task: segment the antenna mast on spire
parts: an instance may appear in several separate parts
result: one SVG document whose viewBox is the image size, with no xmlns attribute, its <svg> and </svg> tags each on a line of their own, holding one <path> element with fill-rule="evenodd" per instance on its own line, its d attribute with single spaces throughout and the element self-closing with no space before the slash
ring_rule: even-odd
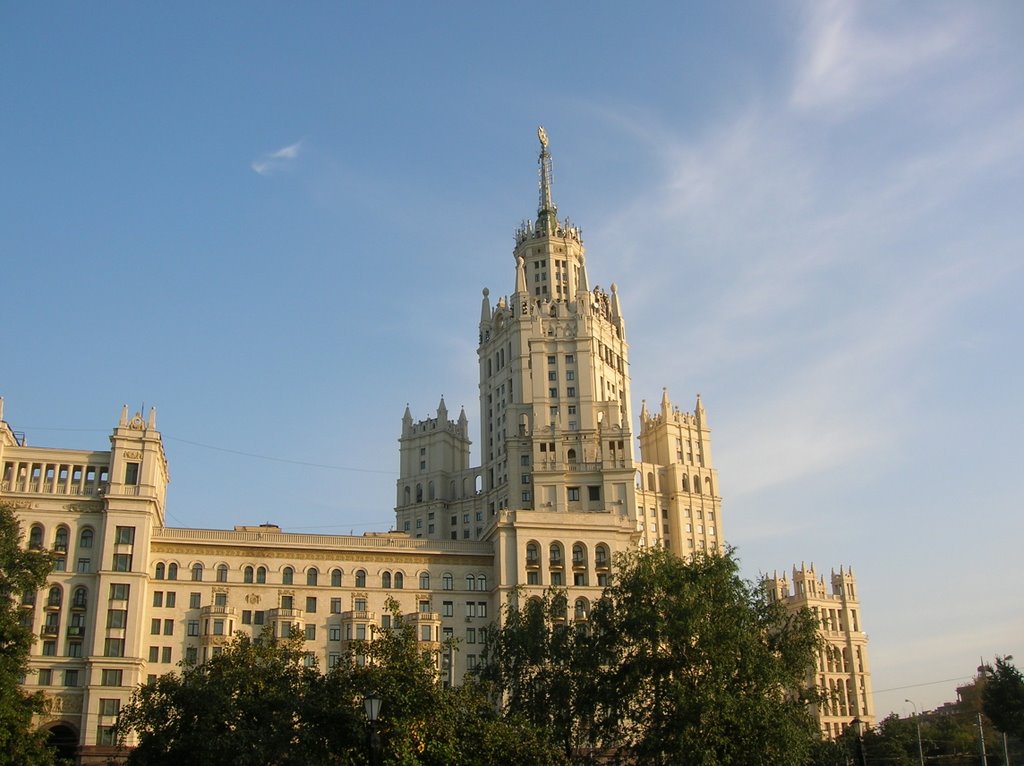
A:
<svg viewBox="0 0 1024 766">
<path fill-rule="evenodd" d="M 557 208 L 553 202 L 551 190 L 552 184 L 552 165 L 551 156 L 548 150 L 548 136 L 542 125 L 536 132 L 541 145 L 541 150 L 539 158 L 540 192 L 538 215 L 538 223 L 549 231 L 553 231 L 557 215 Z"/>
</svg>

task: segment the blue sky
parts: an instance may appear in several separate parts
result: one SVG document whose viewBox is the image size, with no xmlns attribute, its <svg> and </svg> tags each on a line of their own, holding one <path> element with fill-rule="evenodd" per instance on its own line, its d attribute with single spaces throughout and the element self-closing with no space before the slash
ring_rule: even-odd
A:
<svg viewBox="0 0 1024 766">
<path fill-rule="evenodd" d="M 1024 7 L 1017 3 L 776 3 L 556 4 L 225 4 L 6 4 L 0 12 L 1 264 L 4 313 L 0 384 L 8 421 L 37 445 L 102 448 L 123 404 L 157 406 L 170 460 L 169 522 L 209 528 L 274 520 L 288 529 L 345 533 L 387 528 L 392 521 L 400 419 L 407 401 L 417 419 L 431 414 L 441 394 L 477 428 L 475 346 L 481 287 L 500 295 L 513 289 L 512 231 L 536 206 L 536 125 L 544 124 L 552 140 L 556 203 L 584 229 L 591 283 L 619 286 L 630 344 L 634 401 L 659 401 L 663 385 L 685 407 L 701 392 L 711 420 L 726 528 L 749 576 L 812 560 L 822 571 L 852 563 L 860 585 L 879 714 L 947 701 L 984 656 L 1024 653 L 1022 439 L 1022 244 L 1024 237 Z"/>
</svg>

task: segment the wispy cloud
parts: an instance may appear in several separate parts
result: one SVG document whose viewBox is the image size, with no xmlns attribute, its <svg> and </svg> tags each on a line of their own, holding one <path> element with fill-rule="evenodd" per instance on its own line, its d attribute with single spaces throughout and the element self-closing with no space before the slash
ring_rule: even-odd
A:
<svg viewBox="0 0 1024 766">
<path fill-rule="evenodd" d="M 808 6 L 808 22 L 805 27 L 799 67 L 793 85 L 790 102 L 798 108 L 822 110 L 842 114 L 854 111 L 889 94 L 922 69 L 956 48 L 963 41 L 966 24 L 956 13 L 946 13 L 937 21 L 928 21 L 923 14 L 912 14 L 911 18 L 896 19 L 888 18 L 873 26 L 860 17 L 867 6 L 840 0 L 823 0 Z"/>
<path fill-rule="evenodd" d="M 252 170 L 260 175 L 266 176 L 289 169 L 293 166 L 294 161 L 299 155 L 302 148 L 303 141 L 301 140 L 269 153 L 265 154 L 251 163 Z"/>
</svg>

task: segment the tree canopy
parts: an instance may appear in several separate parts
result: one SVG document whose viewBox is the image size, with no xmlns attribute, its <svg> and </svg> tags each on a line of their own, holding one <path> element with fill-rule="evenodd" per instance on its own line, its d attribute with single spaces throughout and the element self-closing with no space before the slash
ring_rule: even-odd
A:
<svg viewBox="0 0 1024 766">
<path fill-rule="evenodd" d="M 219 655 L 139 687 L 120 714 L 117 726 L 122 739 L 133 732 L 139 741 L 128 757 L 132 766 L 158 766 L 194 762 L 234 766 L 353 765 L 366 763 L 368 740 L 362 697 L 372 692 L 381 698 L 380 731 L 385 763 L 432 766 L 539 763 L 557 763 L 557 753 L 524 721 L 500 718 L 477 684 L 449 690 L 438 683 L 436 669 L 437 650 L 423 652 L 412 625 L 403 623 L 396 604 L 391 603 L 392 621 L 397 627 L 378 631 L 373 641 L 353 641 L 341 664 L 324 675 L 305 651 L 302 636 L 280 639 L 266 632 L 254 638 L 239 633 Z"/>
<path fill-rule="evenodd" d="M 997 728 L 1002 732 L 1024 741 L 1024 677 L 1019 669 L 1012 664 L 1012 656 L 995 658 L 994 665 L 983 666 L 984 682 L 982 694 L 982 704 L 985 713 Z"/>
<path fill-rule="evenodd" d="M 53 763 L 53 755 L 46 746 L 46 734 L 33 728 L 33 714 L 45 712 L 45 699 L 41 693 L 27 694 L 19 683 L 26 673 L 28 657 L 34 637 L 30 627 L 22 624 L 19 612 L 19 600 L 28 593 L 33 597 L 44 584 L 52 566 L 52 559 L 45 551 L 22 548 L 20 526 L 10 505 L 0 503 L 0 765 L 34 766 Z"/>
<path fill-rule="evenodd" d="M 620 555 L 613 580 L 586 620 L 567 620 L 565 594 L 556 590 L 524 602 L 519 591 L 504 609 L 504 625 L 492 633 L 481 676 L 499 692 L 506 712 L 525 717 L 547 730 L 568 756 L 581 763 L 597 757 L 625 762 L 664 763 L 684 762 L 698 766 L 725 764 L 803 764 L 819 735 L 801 692 L 818 641 L 813 620 L 807 612 L 790 615 L 760 587 L 740 579 L 735 555 L 699 555 L 687 561 L 657 549 Z"/>
</svg>

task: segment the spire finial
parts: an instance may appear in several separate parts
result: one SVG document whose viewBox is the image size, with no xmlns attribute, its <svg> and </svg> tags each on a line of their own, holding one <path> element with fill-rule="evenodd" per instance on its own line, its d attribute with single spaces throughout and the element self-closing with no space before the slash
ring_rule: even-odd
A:
<svg viewBox="0 0 1024 766">
<path fill-rule="evenodd" d="M 538 225 L 552 232 L 557 219 L 557 209 L 552 199 L 552 169 L 551 156 L 548 150 L 549 141 L 546 131 L 541 125 L 536 132 L 541 146 L 541 150 L 539 158 L 540 192 L 538 215 Z"/>
</svg>

